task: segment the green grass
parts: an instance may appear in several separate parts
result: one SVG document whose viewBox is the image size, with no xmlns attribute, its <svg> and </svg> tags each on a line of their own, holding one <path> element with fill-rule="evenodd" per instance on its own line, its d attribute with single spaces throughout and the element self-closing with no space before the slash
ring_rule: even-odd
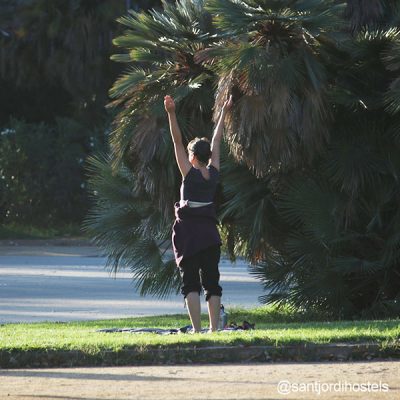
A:
<svg viewBox="0 0 400 400">
<path fill-rule="evenodd" d="M 399 320 L 363 321 L 343 321 L 327 322 L 321 321 L 293 322 L 302 315 L 291 313 L 287 310 L 280 314 L 274 307 L 260 307 L 252 310 L 228 309 L 230 322 L 235 320 L 240 324 L 245 320 L 256 323 L 256 329 L 249 331 L 219 332 L 211 335 L 205 334 L 186 335 L 184 334 L 164 336 L 155 334 L 107 333 L 95 332 L 99 329 L 117 327 L 139 327 L 179 328 L 188 324 L 188 318 L 185 314 L 162 316 L 82 322 L 60 323 L 7 324 L 0 326 L 0 350 L 6 351 L 51 350 L 80 350 L 90 354 L 106 350 L 139 349 L 163 347 L 179 347 L 220 345 L 273 345 L 309 343 L 361 342 L 391 343 L 400 340 L 400 331 Z M 207 326 L 207 316 L 203 314 L 203 326 Z"/>
<path fill-rule="evenodd" d="M 44 227 L 28 225 L 24 225 L 12 223 L 13 224 L 5 224 L 0 227 L 0 240 L 32 239 L 49 239 L 71 237 L 83 237 L 84 233 L 78 224 L 72 224 L 62 225 L 55 227 Z"/>
</svg>

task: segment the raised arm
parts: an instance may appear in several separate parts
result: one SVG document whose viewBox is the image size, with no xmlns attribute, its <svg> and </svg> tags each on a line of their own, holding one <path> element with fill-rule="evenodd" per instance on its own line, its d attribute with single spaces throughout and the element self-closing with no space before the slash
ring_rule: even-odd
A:
<svg viewBox="0 0 400 400">
<path fill-rule="evenodd" d="M 220 144 L 222 139 L 224 124 L 224 120 L 228 110 L 232 107 L 232 95 L 230 95 L 229 99 L 225 101 L 220 114 L 217 124 L 214 131 L 211 143 L 211 152 L 212 150 L 211 160 L 210 164 L 214 166 L 218 171 L 220 167 Z"/>
<path fill-rule="evenodd" d="M 183 177 L 190 171 L 191 165 L 188 159 L 185 149 L 183 145 L 181 132 L 177 120 L 175 110 L 175 105 L 174 101 L 171 96 L 168 95 L 164 97 L 164 105 L 165 109 L 168 114 L 170 130 L 172 138 L 174 145 L 175 155 L 178 166 Z"/>
</svg>

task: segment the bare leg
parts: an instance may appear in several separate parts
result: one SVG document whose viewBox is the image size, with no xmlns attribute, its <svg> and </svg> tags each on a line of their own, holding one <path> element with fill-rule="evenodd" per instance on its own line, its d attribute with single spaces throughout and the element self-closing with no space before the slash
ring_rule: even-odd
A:
<svg viewBox="0 0 400 400">
<path fill-rule="evenodd" d="M 187 294 L 186 299 L 186 303 L 188 310 L 189 315 L 192 323 L 193 329 L 196 333 L 201 331 L 201 314 L 200 297 L 198 293 L 199 292 L 191 292 Z"/>
<path fill-rule="evenodd" d="M 210 296 L 209 300 L 207 302 L 209 317 L 210 327 L 210 331 L 214 331 L 213 332 L 218 330 L 218 325 L 220 313 L 221 296 Z"/>
</svg>

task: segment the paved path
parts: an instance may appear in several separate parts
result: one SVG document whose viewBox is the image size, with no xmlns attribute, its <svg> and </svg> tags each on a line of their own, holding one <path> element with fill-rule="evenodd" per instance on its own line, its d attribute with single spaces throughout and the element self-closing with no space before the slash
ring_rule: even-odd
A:
<svg viewBox="0 0 400 400">
<path fill-rule="evenodd" d="M 135 291 L 130 272 L 121 272 L 114 278 L 104 269 L 105 259 L 96 247 L 74 246 L 11 246 L 1 245 L 0 250 L 0 323 L 18 322 L 61 321 L 127 317 L 145 315 L 154 315 L 176 313 L 185 313 L 182 295 L 173 295 L 162 301 L 149 296 L 142 297 Z M 233 265 L 228 260 L 222 260 L 220 266 L 224 305 L 229 306 L 237 305 L 250 308 L 259 305 L 258 296 L 264 294 L 260 283 L 249 275 L 246 264 L 239 262 Z M 203 301 L 203 312 L 207 310 Z"/>
<path fill-rule="evenodd" d="M 400 361 L 395 362 L 329 363 L 263 364 L 246 364 L 234 365 L 230 364 L 187 366 L 161 366 L 67 369 L 25 370 L 0 370 L 0 399 L 17 400 L 101 400 L 105 399 L 122 400 L 129 399 L 152 400 L 195 400 L 250 399 L 254 400 L 291 399 L 319 399 L 323 400 L 346 399 L 373 399 L 398 400 L 400 396 Z"/>
</svg>

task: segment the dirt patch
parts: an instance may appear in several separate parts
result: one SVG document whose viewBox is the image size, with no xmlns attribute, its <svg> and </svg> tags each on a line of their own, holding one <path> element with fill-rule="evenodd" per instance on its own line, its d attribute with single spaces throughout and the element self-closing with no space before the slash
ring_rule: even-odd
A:
<svg viewBox="0 0 400 400">
<path fill-rule="evenodd" d="M 400 398 L 399 378 L 400 374 L 400 361 L 394 362 L 311 363 L 261 364 L 232 364 L 185 366 L 150 366 L 106 368 L 23 370 L 0 370 L 0 398 L 13 400 L 66 399 L 98 400 L 107 399 L 175 400 L 248 399 L 256 400 L 267 399 L 307 399 L 318 398 L 326 400 L 343 399 L 388 399 L 392 400 Z"/>
</svg>

